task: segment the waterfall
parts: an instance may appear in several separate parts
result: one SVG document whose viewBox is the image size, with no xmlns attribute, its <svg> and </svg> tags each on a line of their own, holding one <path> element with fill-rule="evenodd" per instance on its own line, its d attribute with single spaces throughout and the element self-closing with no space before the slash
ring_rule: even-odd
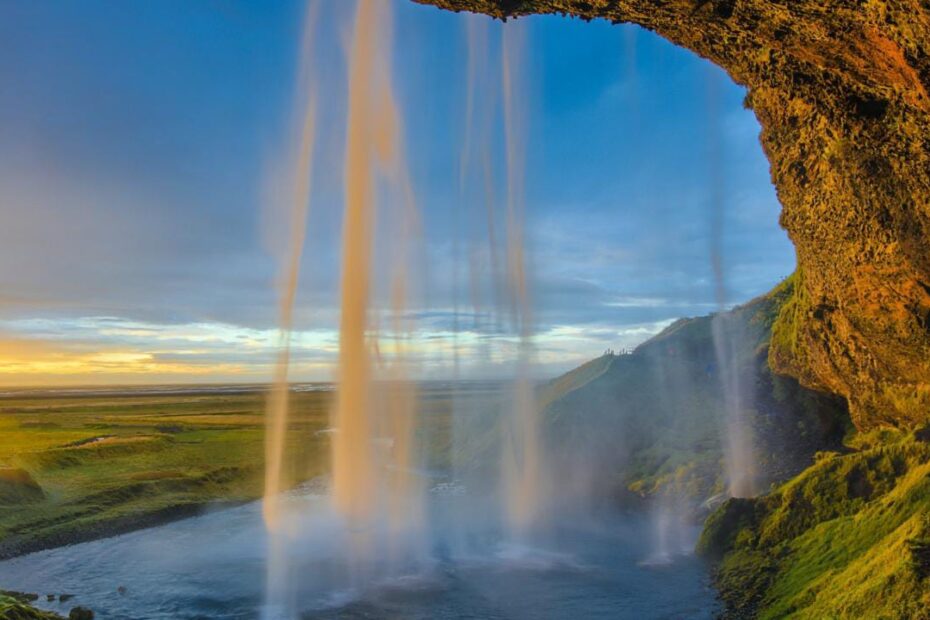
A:
<svg viewBox="0 0 930 620">
<path fill-rule="evenodd" d="M 469 92 L 480 79 L 489 97 L 467 103 L 460 176 L 461 217 L 474 217 L 485 243 L 469 239 L 468 262 L 475 331 L 489 330 L 484 346 L 513 376 L 508 390 L 489 406 L 488 396 L 453 395 L 451 477 L 471 478 L 474 461 L 496 446 L 501 450 L 498 472 L 483 471 L 468 501 L 449 502 L 442 533 L 427 501 L 430 475 L 424 471 L 420 430 L 427 429 L 421 416 L 411 343 L 417 332 L 410 307 L 417 268 L 413 250 L 421 228 L 412 180 L 405 160 L 404 128 L 392 78 L 392 4 L 381 0 L 361 0 L 356 4 L 352 31 L 349 39 L 340 292 L 339 346 L 335 396 L 330 416 L 331 476 L 325 515 L 308 516 L 286 503 L 282 494 L 296 482 L 287 477 L 289 339 L 309 200 L 315 112 L 307 78 L 300 81 L 299 101 L 307 100 L 295 162 L 294 193 L 286 260 L 282 261 L 280 325 L 281 345 L 268 404 L 265 522 L 270 534 L 266 616 L 291 617 L 298 606 L 298 577 L 307 578 L 287 548 L 302 544 L 321 517 L 340 551 L 331 571 L 346 588 L 361 589 L 384 578 L 421 572 L 435 561 L 430 548 L 463 549 L 463 540 L 487 540 L 488 533 L 526 544 L 537 529 L 546 500 L 546 472 L 533 372 L 534 355 L 532 305 L 524 227 L 526 126 L 525 27 L 517 22 L 500 29 L 499 67 L 492 67 L 487 24 L 473 23 L 469 30 Z M 477 176 L 483 210 L 465 204 L 469 177 Z M 499 187 L 493 175 L 499 148 L 507 171 Z M 456 302 L 453 356 L 458 356 L 460 321 Z M 499 81 L 487 79 L 486 73 L 498 70 Z M 308 17 L 305 39 L 313 25 Z M 504 131 L 494 132 L 496 121 Z M 485 441 L 493 433 L 498 441 Z M 513 352 L 511 360 L 501 350 Z"/>
<path fill-rule="evenodd" d="M 285 476 L 285 451 L 289 412 L 289 376 L 294 308 L 305 241 L 311 184 L 313 154 L 316 136 L 316 103 L 312 91 L 312 60 L 310 56 L 311 40 L 316 27 L 317 4 L 308 4 L 304 21 L 296 94 L 297 102 L 294 124 L 299 138 L 291 156 L 289 208 L 287 215 L 289 234 L 279 266 L 279 325 L 278 348 L 272 383 L 266 404 L 265 477 L 262 510 L 264 521 L 270 537 L 267 577 L 267 596 L 283 608 L 283 600 L 290 589 L 288 569 L 284 551 L 286 542 L 282 530 L 282 492 L 295 482 Z"/>
<path fill-rule="evenodd" d="M 390 62 L 390 8 L 387 2 L 362 1 L 358 3 L 349 61 L 349 96 L 345 168 L 345 211 L 343 229 L 342 281 L 338 379 L 336 405 L 333 412 L 332 495 L 337 512 L 345 519 L 350 536 L 350 551 L 357 569 L 384 556 L 375 549 L 389 547 L 390 561 L 399 562 L 405 553 L 398 541 L 414 539 L 422 519 L 422 487 L 415 475 L 413 436 L 417 394 L 407 375 L 404 336 L 412 328 L 404 317 L 407 294 L 407 245 L 416 222 L 413 194 L 402 151 L 402 126 L 393 91 Z M 393 235 L 395 253 L 391 278 L 391 329 L 395 345 L 387 362 L 380 357 L 378 330 L 372 323 L 373 252 L 376 229 L 375 187 L 376 173 L 381 173 L 393 188 L 395 212 L 387 221 L 401 223 Z M 385 540 L 375 540 L 384 521 L 388 529 Z M 387 383 L 377 381 L 382 365 Z"/>
<path fill-rule="evenodd" d="M 741 324 L 730 314 L 716 314 L 712 321 L 712 333 L 715 353 L 717 361 L 717 372 L 722 389 L 725 414 L 724 452 L 729 494 L 734 497 L 750 497 L 756 493 L 752 430 L 748 420 L 749 394 L 743 377 L 744 367 L 751 361 L 742 359 L 739 355 L 745 336 Z"/>
<path fill-rule="evenodd" d="M 738 356 L 744 336 L 739 324 L 726 312 L 727 292 L 723 253 L 723 238 L 725 207 L 723 160 L 723 134 L 720 120 L 718 83 L 715 75 L 710 75 L 708 81 L 708 95 L 707 99 L 710 194 L 710 256 L 718 313 L 712 318 L 712 335 L 717 366 L 717 374 L 723 394 L 724 413 L 722 438 L 728 493 L 736 498 L 754 495 L 754 464 L 752 432 L 746 416 L 747 396 L 742 377 L 742 361 Z"/>
<path fill-rule="evenodd" d="M 529 292 L 524 231 L 525 192 L 524 187 L 526 135 L 525 119 L 528 111 L 520 98 L 526 93 L 521 80 L 524 60 L 526 34 L 522 22 L 514 21 L 504 26 L 502 58 L 502 80 L 507 174 L 506 193 L 507 282 L 508 302 L 512 323 L 518 335 L 518 358 L 509 417 L 504 424 L 502 466 L 507 522 L 512 534 L 524 537 L 540 514 L 542 462 L 538 413 L 531 377 L 533 320 Z"/>
</svg>

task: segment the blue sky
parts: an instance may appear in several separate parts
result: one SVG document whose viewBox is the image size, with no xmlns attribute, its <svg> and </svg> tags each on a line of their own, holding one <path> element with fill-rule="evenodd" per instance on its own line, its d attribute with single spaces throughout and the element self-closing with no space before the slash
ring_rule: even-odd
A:
<svg viewBox="0 0 930 620">
<path fill-rule="evenodd" d="M 303 3 L 218 0 L 149 2 L 11 0 L 0 5 L 0 273 L 0 384 L 262 381 L 269 377 L 276 334 L 276 250 L 280 245 L 280 224 L 272 207 L 290 131 Z M 722 241 L 727 305 L 764 293 L 794 269 L 794 251 L 777 222 L 779 209 L 752 113 L 742 108 L 743 90 L 708 63 L 640 28 L 552 17 L 520 19 L 527 35 L 520 98 L 526 124 L 526 220 L 540 374 L 554 375 L 610 348 L 632 347 L 677 317 L 710 313 L 717 307 L 710 257 L 715 193 L 722 195 Z M 441 378 L 451 373 L 450 341 L 456 307 L 463 326 L 471 309 L 465 253 L 483 238 L 475 192 L 459 188 L 467 80 L 466 20 L 487 20 L 396 0 L 394 12 L 393 71 L 404 123 L 407 158 L 424 227 L 418 294 L 408 310 L 417 318 L 418 375 Z M 322 2 L 313 48 L 320 126 L 307 243 L 298 298 L 295 379 L 329 379 L 335 359 L 346 93 L 345 58 L 354 2 Z M 480 330 L 460 334 L 463 370 L 469 376 L 495 375 L 513 352 L 513 343 Z M 489 22 L 492 47 L 505 25 Z M 486 82 L 498 80 L 493 49 Z"/>
</svg>

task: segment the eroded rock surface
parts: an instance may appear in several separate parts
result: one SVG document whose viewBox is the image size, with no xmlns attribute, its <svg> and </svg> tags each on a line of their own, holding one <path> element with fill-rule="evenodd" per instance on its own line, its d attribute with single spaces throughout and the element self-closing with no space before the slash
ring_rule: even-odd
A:
<svg viewBox="0 0 930 620">
<path fill-rule="evenodd" d="M 771 166 L 771 175 L 783 207 L 781 222 L 797 248 L 798 263 L 794 298 L 779 318 L 769 356 L 773 369 L 796 377 L 807 386 L 847 397 L 853 419 L 860 430 L 884 424 L 909 425 L 930 419 L 930 96 L 930 3 L 918 0 L 607 0 L 415 0 L 448 9 L 480 12 L 500 18 L 537 13 L 555 13 L 636 23 L 715 62 L 749 90 L 745 103 L 754 110 L 762 127 L 761 142 Z"/>
</svg>

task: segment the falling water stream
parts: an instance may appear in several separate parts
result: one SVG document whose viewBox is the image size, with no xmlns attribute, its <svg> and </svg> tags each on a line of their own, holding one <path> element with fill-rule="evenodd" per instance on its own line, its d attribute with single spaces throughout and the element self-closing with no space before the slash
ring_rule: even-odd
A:
<svg viewBox="0 0 930 620">
<path fill-rule="evenodd" d="M 409 570 L 411 561 L 423 556 L 423 485 L 416 472 L 414 437 L 416 391 L 408 376 L 406 344 L 411 328 L 405 314 L 408 292 L 409 244 L 417 222 L 413 193 L 403 155 L 401 122 L 393 91 L 390 60 L 391 34 L 390 5 L 384 1 L 358 1 L 348 55 L 348 99 L 345 158 L 345 189 L 337 391 L 331 418 L 332 481 L 329 494 L 344 544 L 343 565 L 347 587 L 361 588 L 388 572 Z M 269 618 L 295 616 L 296 591 L 299 587 L 284 548 L 314 523 L 311 515 L 290 514 L 287 531 L 282 531 L 283 491 L 294 483 L 283 479 L 288 414 L 288 383 L 289 339 L 305 228 L 313 141 L 314 104 L 309 80 L 302 79 L 298 96 L 308 100 L 300 147 L 297 156 L 289 254 L 283 268 L 280 320 L 281 342 L 274 385 L 268 399 L 267 468 L 263 514 L 270 537 L 266 614 Z M 382 206 L 394 227 L 389 230 L 393 250 L 388 331 L 389 348 L 382 347 L 373 304 L 375 244 L 379 206 L 376 199 L 382 179 L 390 189 Z M 312 13 L 308 13 L 304 39 L 312 37 Z"/>
<path fill-rule="evenodd" d="M 413 183 L 405 161 L 404 125 L 392 75 L 392 6 L 385 0 L 358 0 L 347 46 L 348 68 L 345 138 L 338 368 L 330 423 L 331 479 L 327 484 L 296 491 L 289 450 L 291 333 L 309 210 L 316 131 L 316 96 L 310 53 L 316 26 L 315 2 L 309 5 L 303 27 L 293 145 L 289 151 L 288 236 L 279 266 L 279 343 L 267 405 L 265 493 L 261 507 L 250 506 L 160 528 L 167 545 L 194 546 L 222 537 L 192 562 L 188 581 L 169 555 L 150 545 L 142 532 L 112 542 L 128 557 L 145 558 L 162 577 L 132 581 L 129 591 L 139 593 L 138 603 L 159 608 L 150 618 L 253 617 L 257 608 L 267 620 L 302 617 L 374 617 L 520 618 L 637 617 L 665 606 L 668 617 L 709 617 L 714 608 L 697 561 L 669 569 L 662 575 L 681 590 L 669 603 L 649 585 L 655 567 L 641 565 L 649 525 L 630 521 L 556 523 L 552 517 L 554 493 L 537 404 L 532 283 L 525 233 L 525 185 L 528 121 L 525 19 L 494 26 L 474 19 L 468 24 L 468 87 L 459 180 L 462 202 L 481 231 L 467 249 L 475 331 L 486 330 L 496 338 L 483 340 L 489 358 L 495 346 L 512 351 L 508 381 L 493 384 L 493 398 L 454 388 L 449 471 L 435 472 L 426 465 L 420 435 L 420 399 L 409 345 L 416 328 L 410 310 L 417 271 L 413 248 L 420 228 Z M 57 556 L 57 563 L 35 556 L 34 575 L 68 581 L 57 569 L 85 558 L 87 578 L 102 587 L 119 569 L 97 543 L 89 543 L 78 556 Z M 714 330 L 726 393 L 739 394 L 725 330 Z M 127 598 L 102 597 L 93 604 L 113 617 L 137 617 Z M 695 529 L 679 520 L 676 527 L 659 529 L 661 547 L 677 554 L 683 543 L 666 532 Z M 494 150 L 503 148 L 506 175 L 499 181 L 494 176 Z M 159 604 L 160 592 L 149 586 L 167 581 L 174 602 Z M 672 504 L 660 507 L 662 525 L 678 508 Z M 210 589 L 229 588 L 225 608 Z M 262 592 L 253 585 L 259 573 L 266 577 Z M 455 302 L 455 333 L 459 331 L 459 307 Z M 736 395 L 727 404 L 740 409 Z"/>
<path fill-rule="evenodd" d="M 740 322 L 727 313 L 727 290 L 723 254 L 723 234 L 725 203 L 723 167 L 723 133 L 718 106 L 719 89 L 718 76 L 711 74 L 708 78 L 707 124 L 709 136 L 710 194 L 710 258 L 716 297 L 717 313 L 713 318 L 711 326 L 718 380 L 724 396 L 724 418 L 721 424 L 728 494 L 734 497 L 748 497 L 756 494 L 752 430 L 747 420 L 748 401 L 744 376 L 746 360 L 741 360 L 738 355 L 745 337 Z"/>
<path fill-rule="evenodd" d="M 294 309 L 306 232 L 311 184 L 313 151 L 316 131 L 316 104 L 312 89 L 312 63 L 309 52 L 316 23 L 316 4 L 308 4 L 304 23 L 299 68 L 297 93 L 299 102 L 305 99 L 302 112 L 295 120 L 300 136 L 293 158 L 289 216 L 289 234 L 284 258 L 281 262 L 279 281 L 279 344 L 272 385 L 268 396 L 266 415 L 265 486 L 262 508 L 263 518 L 271 538 L 269 551 L 266 589 L 273 600 L 281 601 L 289 589 L 289 579 L 283 547 L 285 540 L 281 535 L 281 493 L 294 482 L 284 477 L 286 436 L 289 414 L 289 373 Z"/>
<path fill-rule="evenodd" d="M 345 561 L 348 583 L 358 588 L 388 573 L 418 568 L 426 556 L 425 486 L 415 444 L 417 396 L 410 378 L 405 346 L 413 327 L 405 313 L 410 285 L 407 274 L 411 271 L 409 246 L 417 219 L 412 187 L 404 161 L 401 118 L 395 101 L 391 72 L 391 16 L 388 2 L 358 1 L 348 55 L 348 87 L 339 350 L 336 397 L 332 415 L 332 505 L 345 533 Z M 504 205 L 506 274 L 499 301 L 503 301 L 516 349 L 513 386 L 499 424 L 500 467 L 499 506 L 507 537 L 525 544 L 542 511 L 545 472 L 532 373 L 533 327 L 524 236 L 524 180 L 527 107 L 522 76 L 525 32 L 522 23 L 511 23 L 502 29 L 500 94 L 507 170 Z M 271 540 L 267 587 L 269 616 L 294 614 L 292 572 L 281 556 L 289 538 L 280 533 L 282 493 L 292 482 L 283 480 L 285 433 L 288 423 L 288 383 L 289 339 L 305 228 L 314 133 L 314 99 L 303 91 L 298 93 L 308 101 L 297 155 L 290 243 L 283 269 L 280 318 L 281 344 L 273 388 L 269 396 L 268 459 L 264 513 Z M 393 256 L 390 272 L 390 305 L 387 326 L 374 321 L 373 293 L 375 286 L 374 254 L 377 234 L 387 228 Z M 495 205 L 488 144 L 480 148 L 485 178 L 491 287 L 496 288 Z M 485 36 L 472 29 L 469 38 L 470 80 L 474 80 Z M 488 110 L 483 110 L 480 139 L 490 139 Z M 469 137 L 462 160 L 462 183 L 467 171 Z M 393 227 L 377 225 L 382 209 Z M 472 126 L 473 103 L 468 103 L 466 126 Z M 312 18 L 308 16 L 305 38 L 312 32 Z M 311 89 L 310 81 L 302 80 L 302 89 Z"/>
<path fill-rule="evenodd" d="M 723 393 L 725 416 L 723 441 L 728 482 L 728 493 L 734 497 L 750 497 L 756 494 L 752 430 L 747 419 L 747 409 L 750 405 L 744 370 L 751 360 L 741 359 L 739 352 L 744 346 L 745 333 L 742 325 L 730 315 L 719 313 L 712 320 L 712 335 L 717 363 L 717 372 Z"/>
<path fill-rule="evenodd" d="M 344 541 L 343 566 L 347 586 L 358 589 L 388 576 L 421 571 L 428 563 L 427 541 L 436 536 L 427 520 L 425 480 L 416 443 L 417 395 L 409 376 L 406 345 L 413 328 L 406 312 L 410 287 L 412 237 L 417 224 L 415 200 L 403 153 L 403 126 L 394 93 L 391 66 L 391 16 L 388 2 L 365 0 L 358 2 L 348 52 L 348 83 L 339 344 L 336 396 L 331 418 L 332 479 L 330 493 L 335 518 Z M 521 555 L 540 528 L 545 501 L 546 475 L 533 376 L 533 319 L 524 229 L 526 125 L 525 28 L 519 21 L 501 27 L 499 94 L 489 87 L 490 101 L 500 101 L 506 172 L 503 201 L 497 201 L 490 154 L 494 113 L 485 100 L 474 123 L 475 99 L 467 103 L 460 183 L 465 186 L 472 144 L 479 155 L 485 202 L 489 272 L 479 273 L 477 261 L 470 261 L 475 316 L 480 314 L 477 282 L 488 278 L 496 324 L 510 326 L 509 342 L 515 351 L 512 387 L 499 404 L 498 439 L 500 465 L 499 482 L 484 500 L 497 505 L 504 540 L 521 545 Z M 286 533 L 281 532 L 283 492 L 294 482 L 284 480 L 285 434 L 288 423 L 288 382 L 289 340 L 306 220 L 313 138 L 314 107 L 310 81 L 302 79 L 300 96 L 308 101 L 297 155 L 289 252 L 283 270 L 280 317 L 281 345 L 274 386 L 269 397 L 268 464 L 263 514 L 270 536 L 266 616 L 285 617 L 295 614 L 295 571 L 284 558 L 283 548 L 311 524 L 297 514 Z M 391 252 L 388 321 L 381 325 L 375 295 L 378 271 L 373 268 L 378 237 L 387 230 Z M 476 25 L 469 29 L 469 93 L 473 93 L 479 71 L 488 70 L 487 29 Z M 494 522 L 479 518 L 480 525 L 458 519 L 453 527 L 461 541 Z M 457 424 L 457 433 L 487 434 L 487 429 L 473 424 Z M 505 248 L 497 249 L 497 220 L 503 219 Z M 312 34 L 312 17 L 307 17 L 305 39 Z M 498 255 L 503 254 L 504 275 L 498 269 Z"/>
<path fill-rule="evenodd" d="M 376 490 L 374 465 L 371 452 L 375 437 L 369 411 L 372 365 L 367 334 L 371 279 L 371 251 L 374 221 L 372 169 L 376 134 L 375 119 L 374 82 L 376 55 L 380 48 L 378 37 L 382 34 L 376 21 L 383 4 L 371 2 L 359 2 L 350 51 L 348 112 L 345 167 L 345 205 L 343 229 L 342 279 L 337 402 L 333 419 L 333 498 L 338 509 L 351 523 L 358 533 L 353 543 L 358 553 L 364 551 L 361 547 L 369 543 L 366 539 L 367 520 L 372 518 Z"/>
<path fill-rule="evenodd" d="M 359 2 L 349 58 L 349 89 L 345 171 L 345 213 L 343 230 L 342 285 L 337 396 L 333 417 L 332 492 L 335 505 L 349 527 L 351 560 L 355 571 L 364 571 L 385 552 L 390 565 L 403 564 L 411 548 L 400 543 L 422 536 L 422 488 L 415 473 L 413 438 L 416 402 L 415 390 L 407 376 L 404 338 L 410 329 L 406 315 L 408 246 L 417 217 L 401 144 L 402 127 L 394 95 L 389 57 L 391 18 L 388 2 Z M 394 256 L 390 279 L 392 350 L 382 351 L 377 330 L 371 321 L 373 252 L 376 230 L 376 177 L 379 172 L 389 183 L 391 223 L 400 223 L 392 232 Z M 377 540 L 383 522 L 387 524 L 386 540 Z"/>
<path fill-rule="evenodd" d="M 522 22 L 514 21 L 503 28 L 502 75 L 506 162 L 507 167 L 506 212 L 508 295 L 512 323 L 518 336 L 518 357 L 509 416 L 504 425 L 502 451 L 504 493 L 508 524 L 512 535 L 523 538 L 538 521 L 541 512 L 544 469 L 540 439 L 538 412 L 531 376 L 533 349 L 533 326 L 524 233 L 524 181 L 526 134 L 525 122 L 528 110 L 521 100 L 525 92 L 520 80 L 524 70 L 525 30 Z"/>
</svg>

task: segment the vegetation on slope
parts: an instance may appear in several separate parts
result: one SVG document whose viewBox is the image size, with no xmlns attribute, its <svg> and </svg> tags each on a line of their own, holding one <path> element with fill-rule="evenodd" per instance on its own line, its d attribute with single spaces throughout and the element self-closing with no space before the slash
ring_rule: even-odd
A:
<svg viewBox="0 0 930 620">
<path fill-rule="evenodd" d="M 8 593 L 0 592 L 0 620 L 62 620 L 60 615 L 53 613 L 39 610 L 29 605 L 29 596 L 16 593 Z"/>
<path fill-rule="evenodd" d="M 194 514 L 213 502 L 236 503 L 254 499 L 262 495 L 264 447 L 263 393 L 244 394 L 160 396 L 115 396 L 5 399 L 0 402 L 0 558 L 34 550 L 105 536 Z M 300 443 L 303 461 L 292 463 L 294 482 L 319 474 L 325 465 L 325 440 L 314 433 L 328 425 L 328 394 L 312 393 L 294 397 L 297 413 L 289 437 L 292 446 Z"/>
<path fill-rule="evenodd" d="M 731 347 L 742 396 L 740 413 L 751 427 L 758 466 L 756 488 L 764 491 L 772 482 L 784 480 L 810 464 L 816 451 L 837 446 L 848 429 L 848 419 L 843 400 L 803 388 L 793 379 L 772 374 L 766 360 L 772 325 L 791 291 L 791 279 L 772 292 L 722 315 L 679 320 L 628 355 L 606 355 L 552 383 L 545 400 L 550 436 L 564 448 L 552 452 L 573 454 L 560 467 L 571 470 L 573 459 L 584 459 L 584 465 L 596 464 L 607 493 L 623 496 L 673 495 L 697 503 L 723 491 L 726 486 L 721 438 L 726 420 L 726 405 L 721 374 L 725 371 L 715 353 L 714 329 Z"/>
<path fill-rule="evenodd" d="M 772 490 L 756 498 L 731 498 L 708 517 L 698 550 L 716 563 L 716 581 L 730 618 L 845 618 L 930 619 L 930 428 L 914 432 L 885 428 L 857 434 L 849 423 L 842 399 L 805 389 L 794 380 L 770 372 L 768 346 L 803 347 L 803 343 L 791 341 L 797 277 L 791 277 L 766 296 L 726 314 L 727 324 L 737 327 L 742 339 L 736 356 L 747 391 L 747 416 L 752 422 L 762 477 Z M 547 410 L 561 440 L 577 441 L 576 450 L 597 451 L 618 492 L 631 491 L 643 496 L 674 495 L 701 499 L 724 488 L 720 427 L 724 406 L 716 374 L 712 317 L 679 321 L 629 355 L 610 357 L 606 369 L 578 387 L 553 397 Z"/>
<path fill-rule="evenodd" d="M 852 439 L 847 453 L 832 452 L 821 455 L 816 464 L 767 495 L 753 499 L 729 500 L 708 521 L 698 549 L 720 561 L 716 580 L 731 617 L 793 618 L 930 618 L 930 555 L 930 432 L 904 434 L 885 431 Z"/>
<path fill-rule="evenodd" d="M 537 403 L 540 408 L 544 410 L 555 401 L 570 393 L 580 389 L 597 379 L 609 371 L 615 356 L 610 354 L 606 354 L 598 358 L 591 360 L 543 385 L 540 390 Z"/>
</svg>

